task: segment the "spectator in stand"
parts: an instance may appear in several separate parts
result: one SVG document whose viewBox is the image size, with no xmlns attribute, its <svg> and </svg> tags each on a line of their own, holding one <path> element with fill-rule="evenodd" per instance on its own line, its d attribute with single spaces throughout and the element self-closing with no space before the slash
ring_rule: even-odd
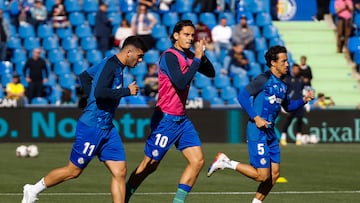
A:
<svg viewBox="0 0 360 203">
<path fill-rule="evenodd" d="M 61 94 L 61 98 L 60 101 L 56 102 L 57 105 L 75 105 L 75 104 L 72 99 L 72 91 L 70 89 L 66 88 L 62 88 Z"/>
<path fill-rule="evenodd" d="M 229 50 L 227 55 L 224 60 L 224 68 L 222 71 L 223 74 L 228 74 L 231 78 L 235 75 L 247 76 L 247 71 L 249 70 L 248 61 L 244 53 L 244 49 L 243 45 L 239 44 L 234 44 L 231 50 Z"/>
<path fill-rule="evenodd" d="M 300 77 L 302 77 L 304 81 L 305 86 L 307 86 L 311 87 L 311 81 L 313 77 L 312 74 L 311 68 L 307 63 L 307 57 L 305 56 L 301 56 L 300 59 Z"/>
<path fill-rule="evenodd" d="M 329 14 L 330 12 L 329 10 L 330 0 L 316 0 L 317 10 L 316 15 L 312 18 L 316 21 L 319 21 L 324 20 L 324 16 L 325 14 Z"/>
<path fill-rule="evenodd" d="M 23 1 L 19 0 L 20 9 L 19 22 L 20 25 L 26 25 L 30 23 L 32 23 L 32 21 L 30 9 L 33 7 L 34 7 L 33 2 L 33 1 L 31 2 L 27 1 Z"/>
<path fill-rule="evenodd" d="M 54 28 L 60 28 L 69 26 L 69 23 L 66 9 L 63 3 L 63 0 L 56 0 L 56 4 L 52 7 L 51 15 L 52 23 Z"/>
<path fill-rule="evenodd" d="M 286 120 L 282 130 L 280 141 L 280 145 L 285 146 L 287 145 L 287 135 L 288 129 L 292 121 L 296 118 L 298 120 L 296 120 L 294 129 L 296 130 L 296 145 L 302 145 L 301 140 L 303 132 L 303 122 L 302 120 L 304 116 L 305 112 L 305 108 L 298 108 L 297 110 L 289 112 L 287 112 Z M 301 99 L 303 96 L 303 91 L 305 87 L 304 81 L 302 77 L 300 77 L 300 66 L 297 64 L 293 64 L 291 74 L 291 76 L 286 77 L 284 81 L 288 86 L 288 95 L 290 95 L 290 99 L 295 99 L 293 100 Z"/>
<path fill-rule="evenodd" d="M 144 5 L 148 8 L 153 9 L 156 7 L 157 0 L 140 0 L 138 1 L 139 5 Z"/>
<path fill-rule="evenodd" d="M 172 4 L 175 3 L 175 0 L 160 0 L 159 3 L 159 11 L 160 13 L 164 13 L 170 11 L 171 9 Z"/>
<path fill-rule="evenodd" d="M 11 0 L 9 4 L 9 12 L 11 20 L 11 24 L 15 25 L 17 28 L 19 25 L 19 18 L 21 11 L 21 6 L 19 1 L 21 0 Z"/>
<path fill-rule="evenodd" d="M 232 42 L 236 44 L 240 44 L 243 45 L 244 49 L 254 51 L 252 52 L 256 53 L 255 46 L 254 36 L 254 32 L 252 28 L 247 24 L 247 17 L 244 15 L 242 15 L 238 24 L 233 27 Z"/>
<path fill-rule="evenodd" d="M 95 25 L 94 29 L 95 35 L 97 39 L 98 45 L 98 51 L 99 49 L 102 53 L 104 57 L 106 52 L 110 49 L 110 37 L 112 34 L 112 28 L 111 21 L 107 16 L 107 12 L 108 8 L 106 4 L 104 3 L 100 3 L 99 8 L 99 9 L 96 14 L 95 21 Z"/>
<path fill-rule="evenodd" d="M 45 60 L 41 58 L 40 53 L 41 55 L 41 51 L 38 47 L 33 50 L 32 58 L 28 59 L 25 64 L 23 70 L 23 74 L 26 78 L 26 80 L 28 83 L 27 96 L 29 100 L 29 103 L 31 103 L 32 98 L 37 97 L 43 97 L 43 84 L 47 82 L 48 75 L 49 75 L 47 67 Z"/>
<path fill-rule="evenodd" d="M 194 0 L 193 4 L 192 5 L 192 9 L 193 11 L 197 11 L 197 8 L 200 3 L 200 8 L 199 13 L 208 12 L 214 12 L 217 8 L 217 1 L 215 0 Z"/>
<path fill-rule="evenodd" d="M 120 26 L 117 29 L 114 38 L 114 46 L 121 48 L 123 43 L 126 38 L 133 35 L 133 30 L 131 28 L 130 24 L 127 19 L 122 19 Z"/>
<path fill-rule="evenodd" d="M 46 7 L 43 5 L 42 0 L 35 0 L 35 2 L 34 6 L 30 8 L 31 19 L 30 23 L 34 26 L 35 30 L 37 30 L 37 27 L 41 24 L 42 24 L 46 23 L 47 19 L 47 15 L 48 15 Z"/>
<path fill-rule="evenodd" d="M 7 41 L 10 36 L 10 25 L 7 19 L 5 18 L 3 18 L 3 10 L 0 9 L 0 61 L 4 61 L 7 60 L 6 54 L 7 50 Z"/>
<path fill-rule="evenodd" d="M 219 24 L 214 27 L 211 32 L 213 41 L 214 43 L 216 55 L 217 55 L 218 59 L 220 59 L 220 56 L 221 50 L 225 50 L 226 51 L 230 49 L 231 49 L 231 43 L 232 31 L 231 27 L 227 25 L 227 19 L 224 17 L 220 19 Z"/>
<path fill-rule="evenodd" d="M 147 6 L 143 4 L 139 4 L 137 11 L 137 13 L 132 17 L 131 26 L 132 29 L 134 34 L 141 38 L 146 44 L 148 49 L 152 49 L 155 45 L 155 41 L 152 36 L 152 29 L 157 22 L 156 18 L 152 13 L 148 12 L 148 8 Z"/>
<path fill-rule="evenodd" d="M 318 93 L 317 97 L 313 104 L 313 108 L 324 109 L 326 109 L 331 106 L 335 106 L 335 102 L 331 99 L 332 98 L 324 95 L 326 94 L 322 93 Z"/>
<path fill-rule="evenodd" d="M 214 46 L 212 38 L 211 30 L 210 29 L 207 25 L 202 22 L 198 22 L 197 26 L 196 27 L 194 39 L 194 42 L 198 42 L 200 40 L 205 40 L 206 44 L 205 46 L 207 50 L 211 50 L 212 51 L 214 50 Z"/>
<path fill-rule="evenodd" d="M 360 11 L 360 0 L 353 0 L 353 3 L 355 11 L 359 13 Z"/>
<path fill-rule="evenodd" d="M 11 99 L 21 100 L 24 99 L 25 93 L 25 89 L 24 85 L 20 82 L 20 76 L 16 74 L 14 74 L 13 77 L 12 82 L 9 82 L 6 86 L 6 90 L 5 88 L 6 94 L 6 98 Z"/>
<path fill-rule="evenodd" d="M 335 9 L 337 16 L 336 30 L 337 34 L 337 53 L 342 53 L 344 49 L 345 50 L 347 51 L 348 44 L 348 40 L 351 34 L 352 30 L 352 21 L 353 11 L 354 9 L 352 0 L 335 0 Z"/>
<path fill-rule="evenodd" d="M 144 76 L 144 95 L 146 96 L 155 98 L 158 92 L 158 80 L 157 65 L 155 64 L 148 64 L 147 67 L 147 71 L 148 71 Z"/>
</svg>

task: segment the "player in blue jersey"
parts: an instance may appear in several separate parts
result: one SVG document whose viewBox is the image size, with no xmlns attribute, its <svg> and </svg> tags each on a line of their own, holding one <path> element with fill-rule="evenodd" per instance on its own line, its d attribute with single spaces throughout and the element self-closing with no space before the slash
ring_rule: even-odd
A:
<svg viewBox="0 0 360 203">
<path fill-rule="evenodd" d="M 52 170 L 44 177 L 34 185 L 26 184 L 24 187 L 22 203 L 34 203 L 37 199 L 37 195 L 46 189 L 68 180 L 77 178 L 95 156 L 106 165 L 110 172 L 112 177 L 111 182 L 111 190 L 113 203 L 124 203 L 126 187 L 125 186 L 126 170 L 125 151 L 119 133 L 112 123 L 113 118 L 116 110 L 122 97 L 137 94 L 139 87 L 133 82 L 127 87 L 123 87 L 123 70 L 127 67 L 132 68 L 142 61 L 146 47 L 143 41 L 137 37 L 131 36 L 126 39 L 122 48 L 118 54 L 106 58 L 97 64 L 80 74 L 80 79 L 85 92 L 89 97 L 84 111 L 77 124 L 75 135 L 75 139 L 70 156 L 70 160 L 66 166 Z"/>
<path fill-rule="evenodd" d="M 161 161 L 169 149 L 174 145 L 183 155 L 188 163 L 179 181 L 178 188 L 173 201 L 175 203 L 183 203 L 196 181 L 198 175 L 204 164 L 204 158 L 200 138 L 192 123 L 186 114 L 185 106 L 191 81 L 196 73 L 199 72 L 209 77 L 215 77 L 215 72 L 214 67 L 205 55 L 204 51 L 205 41 L 201 40 L 195 43 L 195 52 L 190 51 L 194 39 L 195 27 L 190 20 L 182 20 L 175 24 L 171 38 L 174 46 L 167 50 L 161 55 L 159 63 L 159 93 L 151 124 L 151 132 L 146 142 L 144 151 L 145 155 L 142 161 L 132 173 L 127 183 L 126 202 L 145 179 L 156 170 Z"/>
<path fill-rule="evenodd" d="M 220 169 L 229 168 L 234 170 L 256 181 L 261 182 L 252 203 L 261 203 L 269 193 L 280 174 L 280 149 L 277 137 L 274 128 L 275 120 L 282 107 L 287 111 L 292 111 L 302 107 L 306 103 L 314 98 L 314 92 L 308 91 L 303 98 L 296 100 L 290 100 L 287 90 L 287 86 L 283 79 L 288 71 L 288 58 L 286 48 L 282 46 L 275 46 L 269 48 L 265 55 L 266 62 L 270 70 L 263 73 L 258 76 L 245 87 L 241 89 L 238 98 L 239 102 L 248 115 L 249 119 L 247 127 L 247 141 L 250 165 L 231 160 L 223 153 L 219 153 L 214 161 L 209 167 L 207 176 L 211 176 L 216 171 Z"/>
</svg>

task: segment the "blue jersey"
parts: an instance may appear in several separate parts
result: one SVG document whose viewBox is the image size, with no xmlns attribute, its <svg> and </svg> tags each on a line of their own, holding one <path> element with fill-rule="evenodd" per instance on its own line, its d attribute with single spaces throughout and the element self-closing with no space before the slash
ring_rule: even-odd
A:
<svg viewBox="0 0 360 203">
<path fill-rule="evenodd" d="M 115 55 L 111 57 L 103 59 L 102 62 L 89 68 L 85 73 L 80 75 L 82 84 L 87 91 L 88 96 L 89 96 L 86 107 L 80 119 L 80 121 L 89 126 L 95 126 L 102 129 L 106 129 L 113 126 L 112 121 L 115 111 L 119 104 L 121 97 L 128 96 L 130 95 L 130 89 L 126 87 L 123 87 L 123 70 L 125 67 L 119 60 Z M 91 88 L 89 87 L 91 84 Z"/>
</svg>

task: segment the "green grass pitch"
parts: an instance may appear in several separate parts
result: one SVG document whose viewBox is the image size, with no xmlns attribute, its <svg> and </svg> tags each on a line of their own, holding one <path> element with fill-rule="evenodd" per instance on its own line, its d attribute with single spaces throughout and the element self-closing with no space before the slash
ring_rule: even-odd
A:
<svg viewBox="0 0 360 203">
<path fill-rule="evenodd" d="M 285 183 L 279 183 L 275 185 L 265 202 L 270 203 L 354 203 L 360 202 L 360 144 L 324 144 L 297 146 L 291 144 L 282 148 L 281 177 L 285 177 L 289 181 Z M 0 203 L 17 203 L 21 201 L 22 195 L 22 186 L 26 183 L 33 183 L 43 176 L 52 169 L 67 164 L 72 143 L 51 144 L 47 143 L 37 143 L 41 155 L 36 158 L 16 158 L 15 149 L 21 143 L 1 143 L 0 148 Z M 188 197 L 186 202 L 201 203 L 230 203 L 234 202 L 241 203 L 249 203 L 253 197 L 259 183 L 228 169 L 217 172 L 210 178 L 206 177 L 207 168 L 218 151 L 223 151 L 232 159 L 248 162 L 246 144 L 226 144 L 204 143 L 204 151 L 206 163 L 198 178 L 197 183 Z M 39 203 L 89 203 L 112 202 L 109 190 L 110 174 L 100 161 L 94 159 L 89 166 L 78 179 L 69 181 L 47 190 L 39 196 Z M 171 202 L 177 187 L 178 181 L 186 163 L 180 152 L 172 148 L 168 153 L 156 172 L 149 177 L 138 190 L 131 200 L 131 203 L 166 203 Z M 127 153 L 128 169 L 128 175 L 132 171 L 143 157 L 143 143 L 130 143 L 125 145 Z"/>
</svg>

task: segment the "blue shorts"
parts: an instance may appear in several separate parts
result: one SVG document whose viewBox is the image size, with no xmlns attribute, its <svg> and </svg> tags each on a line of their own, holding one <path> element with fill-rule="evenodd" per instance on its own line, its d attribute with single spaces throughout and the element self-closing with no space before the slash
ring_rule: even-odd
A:
<svg viewBox="0 0 360 203">
<path fill-rule="evenodd" d="M 258 129 L 254 123 L 249 122 L 247 130 L 247 141 L 249 157 L 249 161 L 252 166 L 256 168 L 270 168 L 272 163 L 280 163 L 280 149 L 278 141 L 274 130 L 270 128 L 271 129 L 262 130 Z"/>
<path fill-rule="evenodd" d="M 91 160 L 96 156 L 98 156 L 99 160 L 103 162 L 108 160 L 119 161 L 125 161 L 125 152 L 124 147 L 119 134 L 115 128 L 101 129 L 94 127 L 89 126 L 79 121 L 77 124 L 75 135 L 75 142 L 72 147 L 71 155 L 70 156 L 70 160 L 73 164 L 82 169 L 86 167 Z"/>
<path fill-rule="evenodd" d="M 157 161 L 160 161 L 173 144 L 175 145 L 178 150 L 182 150 L 188 147 L 201 146 L 201 142 L 197 132 L 191 122 L 187 116 L 175 116 L 163 113 L 160 111 L 155 111 L 152 119 L 150 136 L 147 139 L 146 144 L 144 149 L 145 155 Z"/>
</svg>

